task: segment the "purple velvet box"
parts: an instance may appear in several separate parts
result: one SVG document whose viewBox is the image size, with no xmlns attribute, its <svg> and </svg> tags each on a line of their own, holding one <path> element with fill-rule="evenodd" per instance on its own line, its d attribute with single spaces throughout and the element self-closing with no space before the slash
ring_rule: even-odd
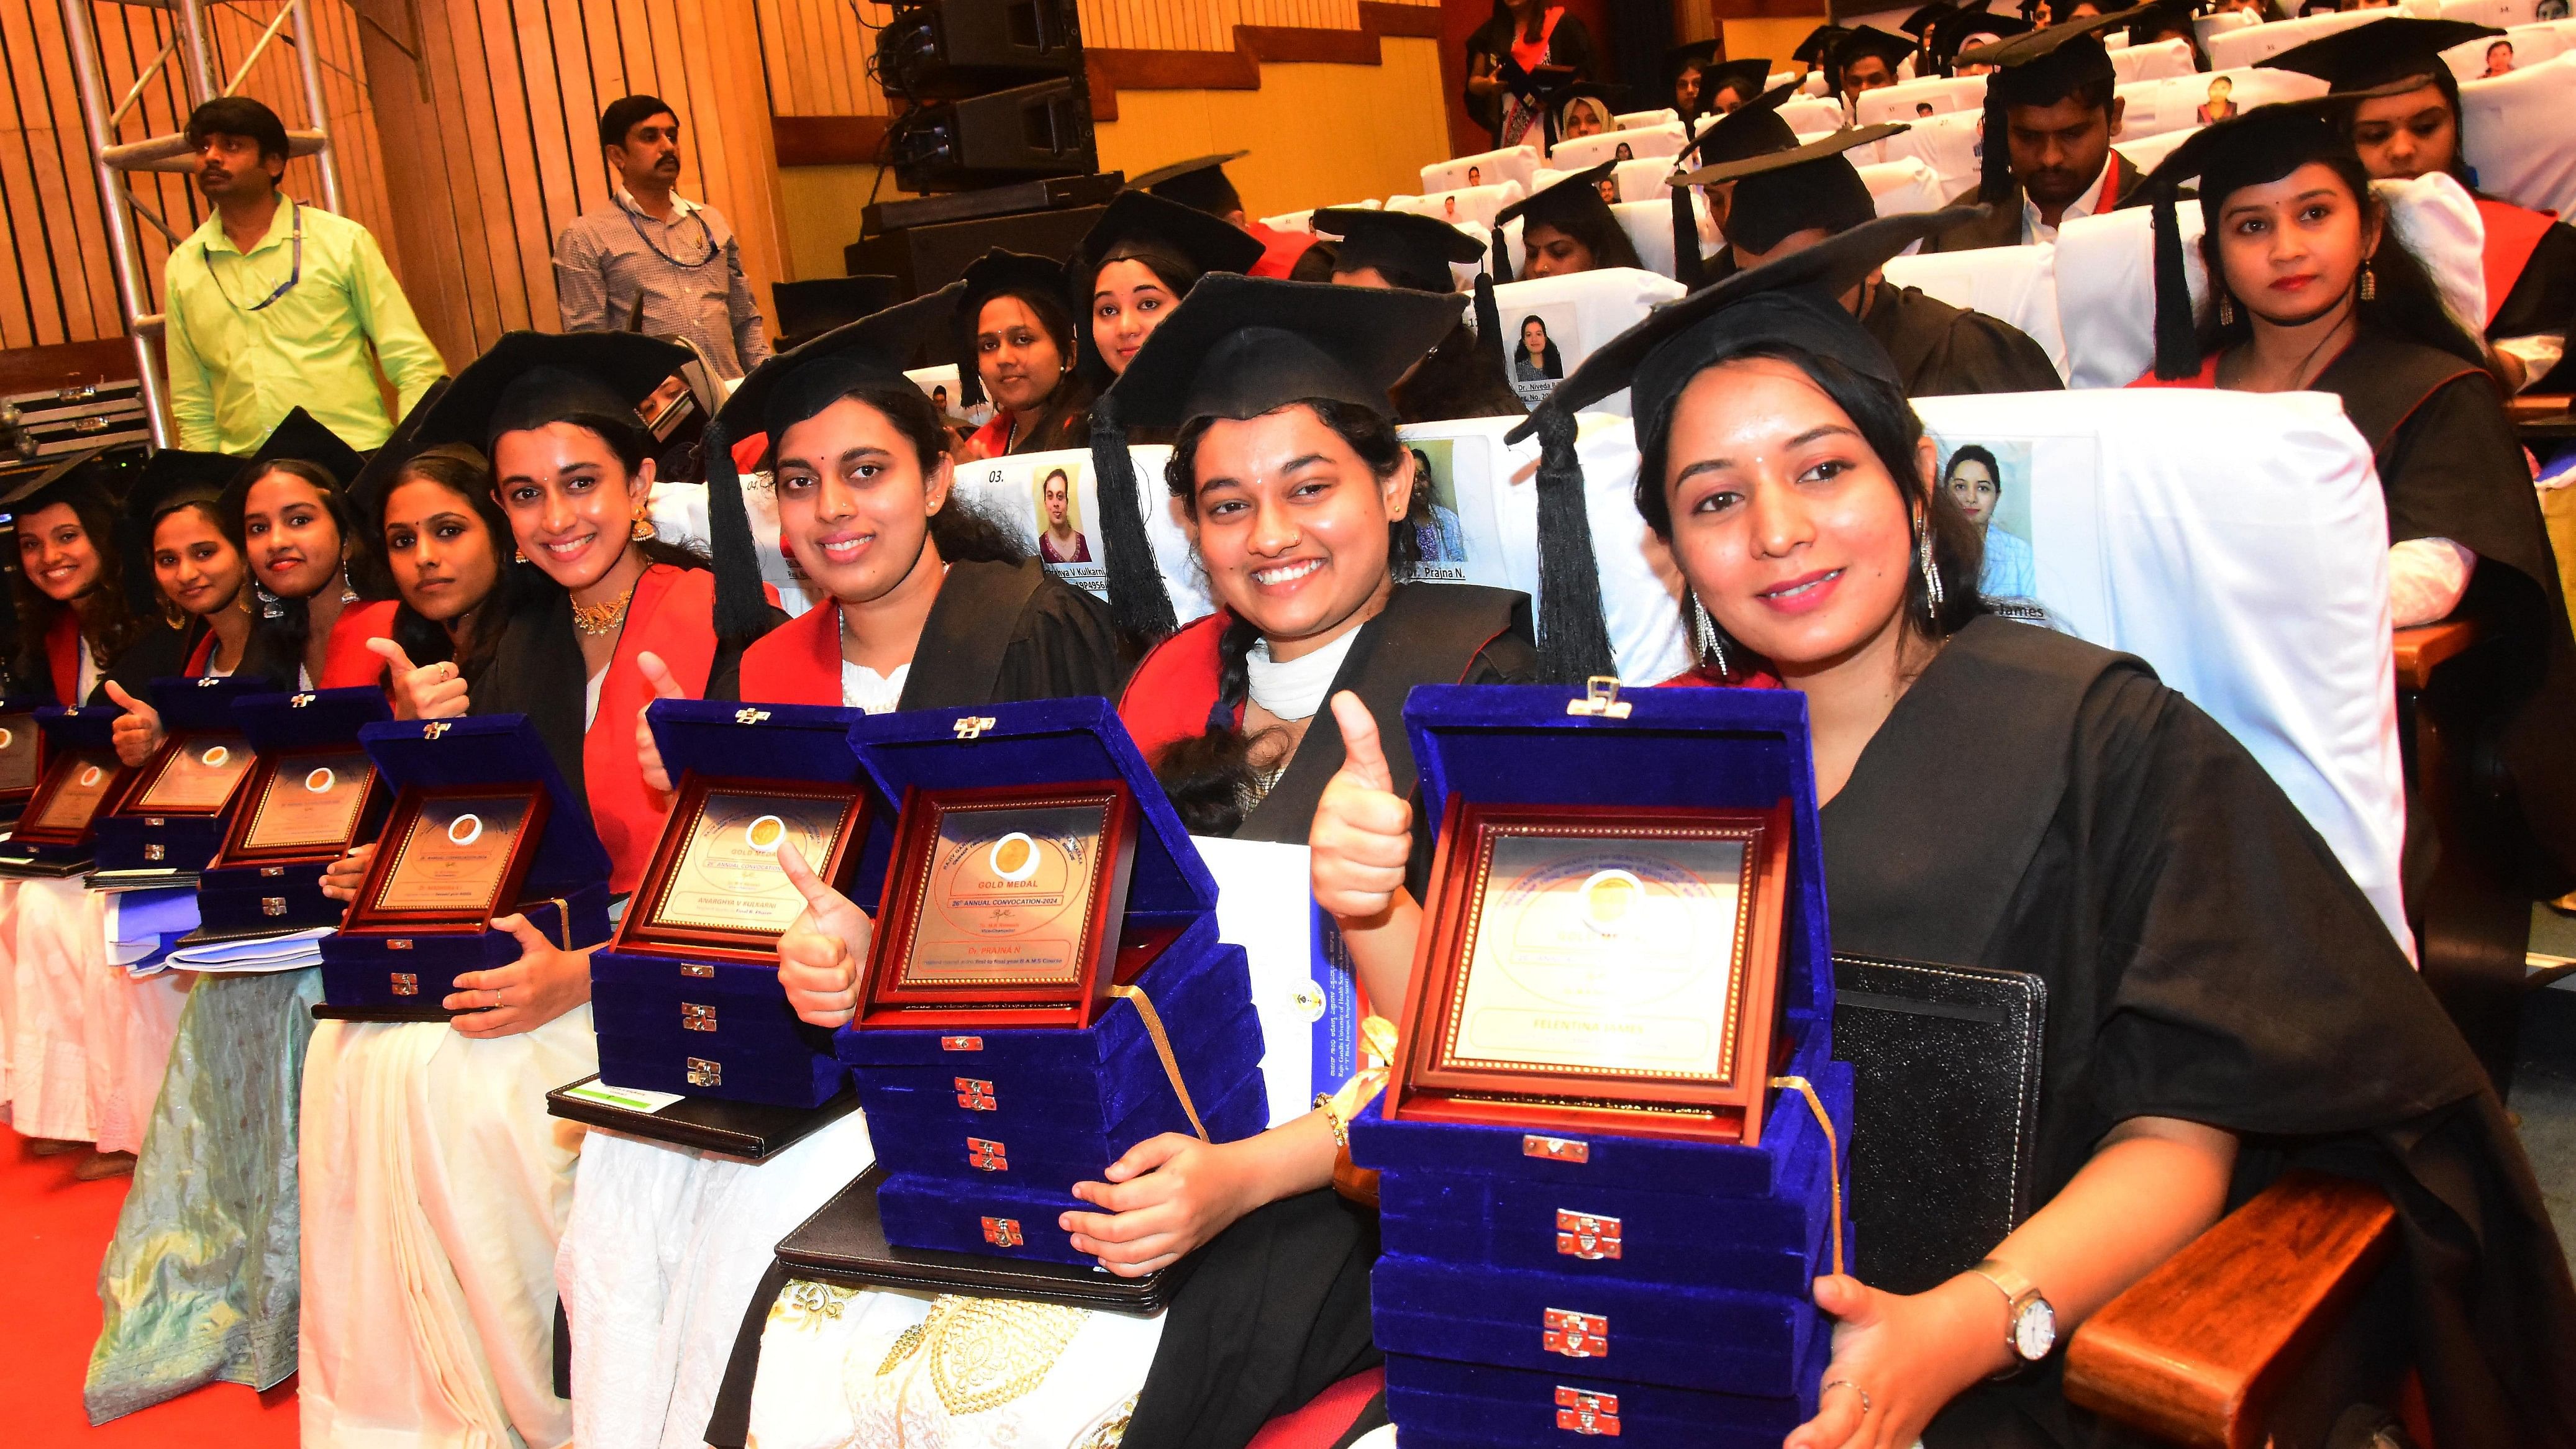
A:
<svg viewBox="0 0 2576 1449">
<path fill-rule="evenodd" d="M 126 712 L 113 704 L 70 707 L 44 706 L 33 712 L 43 738 L 44 774 L 51 775 L 64 755 L 76 755 L 112 773 L 121 769 L 113 745 L 113 723 Z M 117 800 L 120 785 L 101 800 L 78 844 L 40 843 L 27 839 L 22 831 L 13 835 L 7 849 L 14 854 L 23 853 L 45 867 L 72 868 L 95 857 L 97 827 Z"/>
<path fill-rule="evenodd" d="M 602 950 L 592 955 L 593 1017 L 604 1084 L 796 1108 L 814 1108 L 840 1094 L 846 1074 L 833 1052 L 832 1031 L 799 1021 L 778 981 L 774 962 Z M 711 778 L 857 787 L 870 794 L 848 736 L 862 712 L 835 707 L 661 699 L 646 714 L 674 782 L 687 770 Z M 861 839 L 854 841 L 850 898 L 872 909 L 883 881 L 895 806 L 872 794 Z M 665 829 L 684 829 L 689 824 L 674 814 Z"/>
<path fill-rule="evenodd" d="M 248 778 L 245 772 L 223 810 L 212 814 L 144 814 L 130 801 L 97 817 L 97 868 L 103 871 L 164 870 L 191 872 L 203 869 L 219 848 L 234 810 L 239 808 Z M 167 736 L 187 736 L 192 751 L 216 747 L 248 752 L 252 747 L 235 722 L 233 704 L 242 697 L 275 691 L 264 678 L 166 677 L 150 681 L 149 691 Z M 150 764 L 138 780 L 150 777 Z"/>
<path fill-rule="evenodd" d="M 1816 1388 L 1831 1357 L 1830 1335 L 1818 1335 L 1798 1376 L 1802 1391 L 1789 1397 L 1748 1396 L 1625 1382 L 1582 1372 L 1579 1364 L 1543 1371 L 1499 1367 L 1389 1352 L 1385 1365 L 1388 1412 L 1400 1425 L 1404 1447 L 1433 1446 L 1559 1445 L 1580 1437 L 1613 1437 L 1645 1449 L 1772 1449 L 1815 1412 Z"/>
<path fill-rule="evenodd" d="M 334 925 L 342 918 L 343 904 L 322 895 L 319 882 L 325 863 L 289 862 L 210 867 L 201 876 L 198 895 L 202 924 L 199 934 L 208 937 L 238 936 Z M 389 720 L 392 713 L 381 691 L 370 686 L 329 690 L 249 695 L 233 702 L 233 720 L 263 760 L 280 762 L 281 774 L 297 755 L 355 750 L 360 727 Z M 360 824 L 359 840 L 370 839 L 381 827 L 385 809 L 380 798 Z M 241 809 L 252 805 L 246 790 Z"/>
</svg>

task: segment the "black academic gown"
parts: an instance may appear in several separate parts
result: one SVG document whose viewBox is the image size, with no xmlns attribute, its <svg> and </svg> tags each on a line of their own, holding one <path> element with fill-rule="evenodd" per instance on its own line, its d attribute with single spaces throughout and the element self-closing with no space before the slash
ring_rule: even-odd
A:
<svg viewBox="0 0 2576 1449">
<path fill-rule="evenodd" d="M 1331 1384 L 1383 1361 L 1371 1337 L 1368 1274 L 1379 1249 L 1375 1215 L 1323 1189 L 1256 1209 L 1207 1245 L 1175 1301 L 1122 1445 L 1124 1449 L 1238 1449 L 1271 1417 L 1299 1408 Z M 1401 722 L 1403 700 L 1421 683 L 1526 683 L 1536 676 L 1536 656 L 1526 595 L 1478 586 L 1419 584 L 1398 587 L 1385 610 L 1363 627 L 1330 688 L 1356 692 L 1377 720 L 1393 778 L 1410 781 L 1416 769 Z M 1319 719 L 1268 796 L 1247 817 L 1236 838 L 1304 843 L 1323 789 L 1345 760 L 1339 730 Z M 1381 1401 L 1357 1428 L 1385 1422 Z"/>
<path fill-rule="evenodd" d="M 2025 192 L 2017 180 L 2008 196 L 1990 207 L 1987 214 L 1925 240 L 1924 252 L 1942 252 L 2022 245 L 2021 230 Z M 2144 204 L 2149 198 L 2139 184 L 2143 174 L 2115 148 L 2108 158 L 2117 178 L 2112 187 L 2116 210 Z M 1952 207 L 1975 204 L 1979 201 L 1978 188 L 1972 187 L 1945 203 Z"/>
<path fill-rule="evenodd" d="M 2481 626 L 2479 645 L 2435 675 L 2442 693 L 2469 706 L 2506 769 L 2529 836 L 2530 889 L 2551 897 L 2576 884 L 2576 674 L 2576 646 L 2527 462 L 2488 376 L 2448 353 L 2366 331 L 2315 379 L 2314 390 L 2335 394 L 2372 448 L 2387 502 L 2390 541 L 2445 537 L 2473 551 L 2480 561 L 2457 614 Z"/>
<path fill-rule="evenodd" d="M 1910 287 L 1902 288 L 1882 281 L 1872 286 L 1870 300 L 1859 321 L 1895 362 L 1909 397 L 2060 390 L 2064 384 L 2042 348 L 2026 334 L 2002 320 L 1972 310 L 1957 308 Z"/>
<path fill-rule="evenodd" d="M 1520 417 L 1528 409 L 1511 387 L 1501 351 L 1489 345 L 1481 345 L 1474 329 L 1462 321 L 1408 376 L 1390 391 L 1399 422 L 1408 424 L 1492 417 Z"/>
<path fill-rule="evenodd" d="M 183 676 L 195 648 L 204 638 L 208 627 L 198 618 L 190 616 L 182 627 L 172 629 L 159 619 L 146 622 L 137 638 L 121 652 L 111 667 L 103 673 L 86 703 L 106 703 L 105 684 L 112 681 L 137 699 L 150 700 L 149 684 L 156 678 Z M 48 696 L 52 691 L 49 681 L 44 688 Z"/>
<path fill-rule="evenodd" d="M 1956 634 L 1895 707 L 1822 817 L 1833 943 L 1838 952 L 2039 972 L 2046 980 L 2047 1012 L 2033 1200 L 2052 1199 L 2119 1121 L 2150 1114 L 2220 1126 L 2245 1138 L 2229 1200 L 2239 1204 L 2293 1164 L 2377 1181 L 2398 1204 L 2413 1295 L 2409 1310 L 2437 1441 L 2446 1449 L 2576 1441 L 2576 1294 L 2528 1164 L 2480 1067 L 2329 848 L 2240 744 L 2136 660 L 2036 627 L 1988 617 Z M 2143 1442 L 2064 1402 L 2059 1357 L 2023 1379 L 1972 1389 L 1932 1424 L 1930 1446 L 2129 1445 Z M 1993 768 L 1961 767 L 1963 739 Z"/>
<path fill-rule="evenodd" d="M 2562 222 L 2551 224 L 2500 304 L 2484 335 L 2491 339 L 2506 339 L 2544 333 L 2576 333 L 2576 229 Z M 2564 392 L 2576 388 L 2576 360 L 2565 359 L 2525 389 L 2530 392 Z"/>
</svg>

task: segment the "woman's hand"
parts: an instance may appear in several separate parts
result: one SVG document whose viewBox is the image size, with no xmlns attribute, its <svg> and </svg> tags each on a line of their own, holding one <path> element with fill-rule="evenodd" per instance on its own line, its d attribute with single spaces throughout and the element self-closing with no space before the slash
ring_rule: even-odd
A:
<svg viewBox="0 0 2576 1449">
<path fill-rule="evenodd" d="M 2006 1303 L 1994 1284 L 1966 1273 L 1919 1295 L 1896 1295 L 1875 1290 L 1844 1274 L 1817 1277 L 1812 1291 L 1819 1307 L 1835 1318 L 1832 1361 L 1825 1372 L 1817 1416 L 1788 1436 L 1783 1449 L 1909 1449 L 1935 1415 L 1956 1395 L 2015 1362 L 2006 1342 Z"/>
<path fill-rule="evenodd" d="M 1102 1209 L 1098 1212 L 1067 1212 L 1058 1219 L 1077 1251 L 1095 1255 L 1103 1267 L 1119 1277 L 1138 1277 L 1163 1268 L 1205 1243 L 1265 1200 L 1246 1160 L 1253 1141 L 1211 1145 L 1186 1134 L 1166 1133 L 1139 1143 L 1105 1171 L 1106 1182 L 1081 1182 L 1072 1187 L 1073 1195 Z"/>
<path fill-rule="evenodd" d="M 802 1021 L 824 1028 L 845 1025 L 855 1013 L 857 974 L 872 941 L 873 921 L 850 900 L 817 878 L 792 844 L 782 842 L 775 854 L 781 869 L 806 900 L 806 908 L 781 937 L 779 948 L 779 977 L 791 1004 Z"/>
<path fill-rule="evenodd" d="M 126 712 L 111 723 L 113 747 L 121 762 L 129 768 L 139 767 L 148 761 L 166 737 L 157 710 L 135 698 L 111 679 L 106 685 L 107 697 Z"/>
<path fill-rule="evenodd" d="M 590 998 L 589 951 L 562 951 L 520 913 L 496 918 L 490 924 L 517 937 L 523 954 L 509 966 L 459 974 L 455 979 L 456 990 L 442 999 L 444 1009 L 468 1014 L 451 1018 L 451 1026 L 466 1037 L 485 1039 L 529 1032 L 557 1018 Z"/>
<path fill-rule="evenodd" d="M 643 781 L 648 790 L 664 795 L 671 793 L 672 785 L 655 737 L 646 718 L 646 711 L 638 710 L 635 723 L 637 755 Z M 637 665 L 652 688 L 656 698 L 685 698 L 687 693 L 657 654 L 645 650 L 637 655 Z"/>
<path fill-rule="evenodd" d="M 354 846 L 350 852 L 331 862 L 325 869 L 320 879 L 320 887 L 326 897 L 344 902 L 353 902 L 377 848 L 375 841 Z"/>
<path fill-rule="evenodd" d="M 1341 691 L 1331 699 L 1331 709 L 1344 739 L 1345 761 L 1324 789 L 1310 828 L 1311 866 L 1314 899 L 1340 921 L 1372 921 L 1385 914 L 1404 885 L 1411 849 L 1409 802 L 1395 792 L 1376 723 L 1363 702 L 1350 691 Z"/>
<path fill-rule="evenodd" d="M 441 661 L 425 666 L 414 666 L 401 646 L 390 638 L 369 638 L 365 646 L 388 662 L 391 700 L 396 718 L 430 720 L 465 716 L 469 706 L 466 682 L 454 662 Z"/>
</svg>

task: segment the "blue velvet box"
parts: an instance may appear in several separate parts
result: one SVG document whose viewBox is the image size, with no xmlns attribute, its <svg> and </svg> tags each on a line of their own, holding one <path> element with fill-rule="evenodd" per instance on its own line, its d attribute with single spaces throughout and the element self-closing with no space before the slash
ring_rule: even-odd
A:
<svg viewBox="0 0 2576 1449">
<path fill-rule="evenodd" d="M 44 745 L 44 775 L 11 836 L 9 850 L 32 858 L 42 867 L 67 867 L 93 859 L 96 845 L 96 828 L 131 783 L 133 772 L 120 765 L 113 746 L 113 723 L 125 711 L 112 705 L 72 707 L 46 706 L 33 711 Z M 85 827 L 65 838 L 40 841 L 29 837 L 29 830 L 46 812 L 42 805 L 48 793 L 43 780 L 62 770 L 67 757 L 83 762 L 79 769 L 94 765 L 116 776 Z"/>
<path fill-rule="evenodd" d="M 515 906 L 539 932 L 570 950 L 597 944 L 610 936 L 609 862 L 583 801 L 568 789 L 536 731 L 520 714 L 500 714 L 426 722 L 404 721 L 364 725 L 357 738 L 396 795 L 397 815 L 404 795 L 426 787 L 538 784 L 548 795 L 549 809 Z M 328 1015 L 360 1013 L 368 1018 L 442 1020 L 449 1015 L 441 1005 L 457 974 L 508 965 L 522 953 L 514 935 L 487 928 L 454 931 L 343 929 L 320 940 L 325 1001 L 316 1011 Z"/>
<path fill-rule="evenodd" d="M 252 748 L 236 722 L 233 705 L 243 697 L 272 690 L 263 678 L 210 677 L 153 679 L 148 687 L 166 737 L 162 753 L 146 763 L 126 799 L 97 819 L 97 866 L 102 871 L 157 870 L 198 871 L 212 859 L 245 792 L 238 783 L 222 810 L 210 813 L 147 813 L 140 801 L 158 769 L 172 752 L 218 746 L 240 751 Z M 239 779 L 247 784 L 248 770 Z"/>
<path fill-rule="evenodd" d="M 390 720 L 391 712 L 382 692 L 372 686 L 328 690 L 244 695 L 234 701 L 231 718 L 263 762 L 246 783 L 233 814 L 238 816 L 257 804 L 256 793 L 271 770 L 285 779 L 301 776 L 311 765 L 358 749 L 358 733 L 364 725 Z M 323 859 L 251 860 L 229 863 L 221 850 L 201 876 L 198 891 L 202 936 L 210 938 L 309 929 L 339 923 L 344 905 L 323 895 L 319 881 L 329 862 Z M 378 785 L 360 817 L 355 842 L 373 839 L 381 828 L 388 792 Z"/>
<path fill-rule="evenodd" d="M 833 1053 L 832 1032 L 799 1021 L 779 984 L 774 960 L 744 961 L 718 953 L 687 957 L 611 948 L 592 956 L 593 1012 L 602 1080 L 609 1085 L 798 1108 L 818 1107 L 841 1092 L 846 1072 Z M 850 728 L 861 712 L 834 707 L 666 700 L 649 705 L 647 717 L 675 785 L 686 771 L 713 778 L 857 786 L 870 797 L 863 838 L 853 842 L 851 898 L 872 906 L 892 836 L 893 807 L 868 786 L 849 742 Z M 688 826 L 675 811 L 666 830 Z"/>
<path fill-rule="evenodd" d="M 1053 1223 L 1071 1201 L 1060 1187 L 1097 1174 L 1138 1139 L 1189 1125 L 1136 1003 L 1121 998 L 1087 1028 L 844 1028 L 835 1039 L 840 1058 L 852 1067 L 877 1151 L 896 1170 L 879 1196 L 888 1241 L 896 1246 L 1010 1254 L 1081 1263 Z M 1185 1087 L 1214 1141 L 1254 1135 L 1267 1123 L 1266 1090 L 1258 1067 L 1264 1050 L 1243 951 L 1216 938 L 1214 881 L 1108 701 L 1089 698 L 874 716 L 852 726 L 851 745 L 884 798 L 900 801 L 911 791 L 1124 779 L 1137 802 L 1139 825 L 1113 980 L 1141 992 L 1155 1009 Z M 965 1137 L 1005 1143 L 1012 1171 L 992 1174 L 969 1166 Z M 1029 1241 L 1009 1246 L 983 1240 L 977 1220 L 988 1215 L 1018 1219 Z M 1024 1179 L 1022 1161 L 1058 1187 L 1034 1194 L 1001 1182 Z"/>
<path fill-rule="evenodd" d="M 1375 1340 L 1390 1356 L 1389 1407 L 1408 1445 L 1562 1443 L 1555 1389 L 1600 1389 L 1620 1396 L 1622 1437 L 1672 1443 L 1776 1442 L 1810 1413 L 1831 1330 L 1809 1298 L 1812 1276 L 1831 1269 L 1834 1151 L 1801 1095 L 1776 1088 L 1765 1098 L 1758 1145 L 1387 1118 L 1381 1100 L 1352 1122 L 1353 1160 L 1380 1171 L 1385 1252 L 1372 1275 Z M 1829 1060 L 1832 977 L 1805 701 L 1793 692 L 1678 688 L 1624 695 L 1625 713 L 1570 713 L 1563 688 L 1418 687 L 1405 710 L 1426 797 L 1425 819 L 1441 821 L 1453 795 L 1486 806 L 1765 808 L 1788 801 L 1790 834 L 1781 934 L 1780 1025 L 1771 1071 L 1813 1083 L 1847 1163 L 1851 1074 Z"/>
</svg>

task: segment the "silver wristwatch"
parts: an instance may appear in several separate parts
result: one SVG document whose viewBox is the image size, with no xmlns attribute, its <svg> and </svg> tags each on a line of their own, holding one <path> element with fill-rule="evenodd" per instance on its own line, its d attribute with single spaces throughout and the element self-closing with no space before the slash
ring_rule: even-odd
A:
<svg viewBox="0 0 2576 1449">
<path fill-rule="evenodd" d="M 2000 1260 L 1989 1258 L 1974 1265 L 1970 1271 L 1987 1280 L 2006 1297 L 2009 1316 L 2006 1344 L 2023 1363 L 2035 1363 L 2047 1357 L 2058 1341 L 2055 1309 L 2026 1276 Z"/>
</svg>

